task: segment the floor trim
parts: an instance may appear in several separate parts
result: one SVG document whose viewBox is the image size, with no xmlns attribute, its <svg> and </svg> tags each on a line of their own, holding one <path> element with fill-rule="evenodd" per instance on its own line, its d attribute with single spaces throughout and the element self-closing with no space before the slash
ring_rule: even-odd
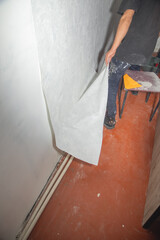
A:
<svg viewBox="0 0 160 240">
<path fill-rule="evenodd" d="M 52 178 L 40 197 L 39 197 L 37 201 L 39 203 L 36 203 L 34 208 L 24 225 L 22 229 L 17 236 L 16 239 L 21 240 L 26 240 L 30 234 L 38 220 L 49 201 L 52 196 L 54 192 L 58 186 L 64 175 L 72 162 L 74 158 L 74 157 L 68 154 L 65 158 L 61 163 L 59 167 L 55 173 L 53 174 Z"/>
</svg>

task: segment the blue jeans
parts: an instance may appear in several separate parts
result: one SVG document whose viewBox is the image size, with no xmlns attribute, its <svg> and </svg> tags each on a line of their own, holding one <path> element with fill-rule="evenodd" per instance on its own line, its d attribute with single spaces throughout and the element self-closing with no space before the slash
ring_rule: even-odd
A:
<svg viewBox="0 0 160 240">
<path fill-rule="evenodd" d="M 107 115 L 110 117 L 115 117 L 116 113 L 116 98 L 118 90 L 119 84 L 120 81 L 122 76 L 124 75 L 126 70 L 131 66 L 129 63 L 123 62 L 119 60 L 114 57 L 115 58 L 112 58 L 109 68 L 109 85 L 108 94 L 107 111 Z"/>
<path fill-rule="evenodd" d="M 129 70 L 140 71 L 141 69 L 142 68 L 138 65 L 131 65 L 131 68 L 130 66 Z"/>
</svg>

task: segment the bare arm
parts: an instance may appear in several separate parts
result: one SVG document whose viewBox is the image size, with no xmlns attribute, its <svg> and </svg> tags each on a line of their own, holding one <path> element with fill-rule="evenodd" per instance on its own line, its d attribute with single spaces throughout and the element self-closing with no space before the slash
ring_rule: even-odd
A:
<svg viewBox="0 0 160 240">
<path fill-rule="evenodd" d="M 106 64 L 107 66 L 109 62 L 110 62 L 112 58 L 115 54 L 117 49 L 126 35 L 130 26 L 135 11 L 131 9 L 129 9 L 125 11 L 120 20 L 119 23 L 116 34 L 113 44 L 111 48 L 106 54 L 106 59 L 105 57 Z"/>
</svg>

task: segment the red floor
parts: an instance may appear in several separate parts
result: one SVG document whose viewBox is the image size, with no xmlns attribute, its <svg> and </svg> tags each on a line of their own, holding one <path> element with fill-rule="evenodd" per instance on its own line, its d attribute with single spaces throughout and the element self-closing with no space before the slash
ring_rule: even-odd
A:
<svg viewBox="0 0 160 240">
<path fill-rule="evenodd" d="M 160 239 L 155 237 L 152 232 L 145 231 L 141 225 L 143 216 L 146 193 L 149 175 L 155 129 L 156 116 L 151 123 L 148 121 L 153 101 L 152 94 L 147 105 L 145 102 L 145 94 L 140 92 L 138 96 L 134 96 L 129 93 L 123 115 L 121 120 L 117 120 L 117 124 L 115 130 L 110 130 L 104 129 L 104 134 L 102 150 L 98 167 L 90 165 L 78 160 L 74 160 L 60 184 L 31 234 L 29 240 L 114 240 L 143 240 Z"/>
</svg>

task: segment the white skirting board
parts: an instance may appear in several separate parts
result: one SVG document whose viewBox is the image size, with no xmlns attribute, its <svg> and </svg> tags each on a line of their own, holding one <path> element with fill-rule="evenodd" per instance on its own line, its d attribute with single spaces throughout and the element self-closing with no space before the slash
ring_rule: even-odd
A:
<svg viewBox="0 0 160 240">
<path fill-rule="evenodd" d="M 68 154 L 61 164 L 45 190 L 42 195 L 34 210 L 26 223 L 20 232 L 17 236 L 16 239 L 21 240 L 26 240 L 30 234 L 31 232 L 38 220 L 46 206 L 53 194 L 60 182 L 67 170 L 72 162 L 74 157 Z"/>
</svg>

